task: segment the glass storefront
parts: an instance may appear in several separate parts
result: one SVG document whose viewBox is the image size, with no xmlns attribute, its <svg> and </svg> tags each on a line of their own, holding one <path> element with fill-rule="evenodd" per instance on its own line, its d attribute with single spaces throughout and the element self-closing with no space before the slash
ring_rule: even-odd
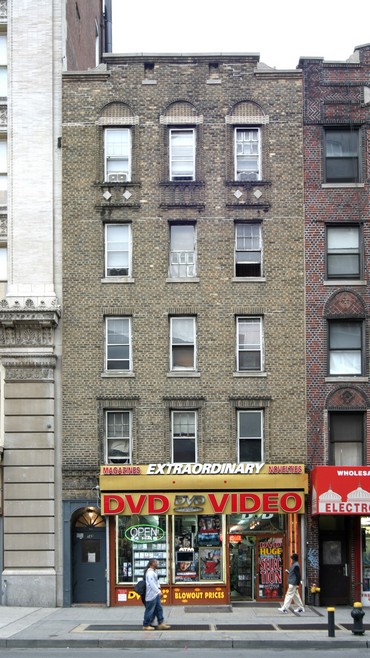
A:
<svg viewBox="0 0 370 658">
<path fill-rule="evenodd" d="M 283 597 L 283 564 L 285 516 L 280 514 L 233 514 L 227 515 L 213 514 L 167 516 L 161 515 L 116 516 L 116 584 L 135 583 L 142 578 L 149 559 L 157 558 L 159 579 L 163 584 L 184 585 L 213 585 L 229 583 L 231 600 L 248 600 L 278 598 Z"/>
<path fill-rule="evenodd" d="M 370 606 L 370 517 L 362 517 L 361 520 L 362 552 L 362 604 L 365 606 Z"/>
</svg>

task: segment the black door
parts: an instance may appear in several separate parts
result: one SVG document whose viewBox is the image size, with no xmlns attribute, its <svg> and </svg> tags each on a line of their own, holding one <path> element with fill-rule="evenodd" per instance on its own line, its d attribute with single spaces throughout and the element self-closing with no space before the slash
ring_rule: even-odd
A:
<svg viewBox="0 0 370 658">
<path fill-rule="evenodd" d="M 324 533 L 320 535 L 320 584 L 321 590 L 320 599 L 321 605 L 348 605 L 350 594 L 350 574 L 349 572 L 347 532 L 335 532 Z"/>
<path fill-rule="evenodd" d="M 107 599 L 106 584 L 106 553 L 105 528 L 74 528 L 73 533 L 73 545 L 72 549 L 73 565 L 73 595 L 72 599 L 74 603 L 105 603 Z"/>
</svg>

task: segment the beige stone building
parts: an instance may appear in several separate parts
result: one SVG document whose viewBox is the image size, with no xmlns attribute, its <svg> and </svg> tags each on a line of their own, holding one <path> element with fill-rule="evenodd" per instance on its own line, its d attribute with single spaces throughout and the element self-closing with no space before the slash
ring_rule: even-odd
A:
<svg viewBox="0 0 370 658">
<path fill-rule="evenodd" d="M 217 603 L 235 599 L 280 600 L 285 586 L 284 568 L 292 550 L 303 550 L 306 481 L 303 200 L 302 143 L 302 81 L 300 71 L 279 71 L 261 64 L 256 55 L 109 55 L 98 69 L 64 74 L 63 119 L 63 493 L 65 524 L 72 523 L 71 536 L 65 536 L 65 603 L 99 601 L 122 605 L 138 602 L 133 587 L 150 555 L 157 555 L 167 602 Z"/>
<path fill-rule="evenodd" d="M 9 605 L 50 606 L 61 605 L 63 600 L 62 573 L 61 440 L 61 116 L 62 70 L 98 65 L 103 47 L 104 26 L 101 0 L 1 0 L 0 5 L 0 441 L 2 486 L 0 532 L 1 541 L 2 603 Z M 77 37 L 80 30 L 85 34 L 82 40 Z"/>
</svg>

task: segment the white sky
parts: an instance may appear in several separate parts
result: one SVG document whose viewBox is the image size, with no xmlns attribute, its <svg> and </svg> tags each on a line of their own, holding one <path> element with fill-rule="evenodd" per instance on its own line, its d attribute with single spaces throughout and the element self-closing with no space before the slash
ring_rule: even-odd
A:
<svg viewBox="0 0 370 658">
<path fill-rule="evenodd" d="M 353 0 L 349 3 L 342 0 L 304 0 L 300 3 L 295 0 L 253 0 L 184 0 L 112 0 L 113 42 L 113 52 L 118 53 L 260 53 L 260 61 L 277 68 L 295 69 L 301 56 L 313 56 L 322 57 L 326 60 L 347 60 L 356 46 L 370 43 L 370 0 Z"/>
</svg>

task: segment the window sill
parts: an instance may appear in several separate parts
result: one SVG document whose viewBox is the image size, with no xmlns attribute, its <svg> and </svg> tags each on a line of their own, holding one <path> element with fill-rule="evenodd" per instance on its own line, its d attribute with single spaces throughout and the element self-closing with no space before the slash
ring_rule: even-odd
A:
<svg viewBox="0 0 370 658">
<path fill-rule="evenodd" d="M 170 278 L 166 278 L 166 283 L 199 283 L 200 280 L 199 277 L 177 278 L 172 277 Z"/>
<path fill-rule="evenodd" d="M 102 378 L 132 378 L 136 375 L 131 371 L 122 371 L 116 370 L 118 371 L 105 371 L 101 373 Z"/>
<path fill-rule="evenodd" d="M 364 183 L 322 183 L 322 189 L 339 188 L 364 188 Z"/>
<path fill-rule="evenodd" d="M 170 378 L 200 378 L 200 373 L 198 372 L 177 371 L 176 371 L 172 372 L 167 373 L 167 377 Z"/>
<path fill-rule="evenodd" d="M 347 287 L 350 286 L 364 286 L 368 285 L 366 280 L 354 279 L 332 279 L 330 280 L 325 280 L 324 282 L 324 286 L 340 286 L 342 285 Z"/>
<path fill-rule="evenodd" d="M 103 284 L 109 283 L 113 284 L 120 283 L 127 284 L 136 282 L 135 281 L 135 279 L 131 277 L 127 276 L 128 277 L 122 277 L 118 276 L 116 277 L 105 277 L 101 279 L 101 283 L 105 283 Z"/>
<path fill-rule="evenodd" d="M 246 372 L 234 372 L 232 376 L 237 378 L 240 377 L 242 378 L 245 377 L 267 377 L 267 372 L 265 371 L 250 371 Z"/>
<path fill-rule="evenodd" d="M 256 277 L 250 276 L 252 277 L 234 277 L 232 278 L 232 282 L 265 282 L 267 278 L 263 277 Z"/>
<path fill-rule="evenodd" d="M 369 378 L 365 376 L 357 375 L 359 376 L 351 375 L 347 376 L 341 375 L 337 375 L 339 376 L 331 376 L 325 377 L 325 382 L 329 382 L 327 383 L 333 382 L 337 383 L 338 382 L 368 382 Z"/>
</svg>

